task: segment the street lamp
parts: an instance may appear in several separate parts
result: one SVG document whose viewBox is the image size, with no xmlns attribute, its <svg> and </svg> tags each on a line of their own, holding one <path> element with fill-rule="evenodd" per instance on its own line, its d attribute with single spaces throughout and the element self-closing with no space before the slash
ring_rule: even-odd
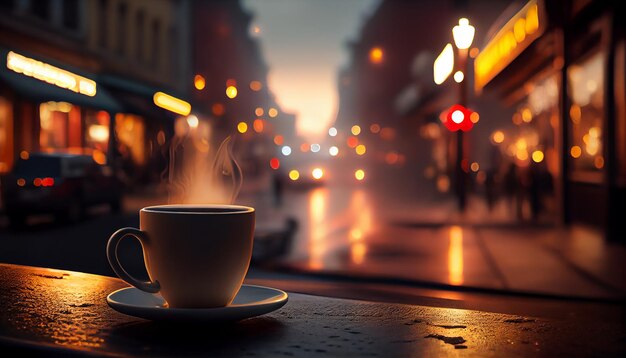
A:
<svg viewBox="0 0 626 358">
<path fill-rule="evenodd" d="M 467 74 L 467 67 L 468 50 L 472 44 L 475 32 L 475 28 L 469 24 L 468 18 L 461 18 L 458 25 L 453 27 L 452 31 L 455 44 L 459 51 L 459 65 L 461 73 Z M 463 160 L 466 159 L 463 140 L 463 131 L 457 131 L 456 152 L 456 165 L 455 169 L 456 177 L 456 187 L 459 210 L 464 211 L 466 206 L 466 197 L 467 175 L 463 167 Z M 459 104 L 464 107 L 467 107 L 467 82 L 459 77 Z M 457 77 L 455 73 L 455 81 Z"/>
<path fill-rule="evenodd" d="M 455 43 L 458 49 L 463 50 L 467 50 L 472 44 L 475 31 L 475 28 L 469 24 L 469 20 L 466 18 L 461 18 L 458 25 L 453 27 L 453 35 Z"/>
</svg>

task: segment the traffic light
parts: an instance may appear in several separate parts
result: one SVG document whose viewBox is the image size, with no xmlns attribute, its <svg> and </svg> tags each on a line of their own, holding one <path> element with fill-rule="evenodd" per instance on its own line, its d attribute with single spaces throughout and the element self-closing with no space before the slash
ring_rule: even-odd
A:
<svg viewBox="0 0 626 358">
<path fill-rule="evenodd" d="M 449 108 L 444 124 L 449 131 L 456 131 L 461 130 L 465 132 L 471 130 L 474 124 L 470 118 L 472 111 L 460 105 L 456 104 Z"/>
</svg>

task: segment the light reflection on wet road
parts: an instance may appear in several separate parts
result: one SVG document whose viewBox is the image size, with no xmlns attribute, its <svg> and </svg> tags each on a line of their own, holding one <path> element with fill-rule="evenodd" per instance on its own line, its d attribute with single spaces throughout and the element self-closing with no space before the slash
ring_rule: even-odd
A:
<svg viewBox="0 0 626 358">
<path fill-rule="evenodd" d="M 284 268 L 344 275 L 348 277 L 391 278 L 425 283 L 542 293 L 605 297 L 614 297 L 621 294 L 603 284 L 571 268 L 572 263 L 565 262 L 563 255 L 546 249 L 546 242 L 552 245 L 559 240 L 568 240 L 556 229 L 512 225 L 503 221 L 498 217 L 485 212 L 470 209 L 462 218 L 448 201 L 422 200 L 417 197 L 391 195 L 363 186 L 322 186 L 306 191 L 287 191 L 282 208 L 276 208 L 258 203 L 247 203 L 257 207 L 258 215 L 257 222 L 261 226 L 280 217 L 293 216 L 300 222 L 288 255 L 273 259 L 272 263 Z"/>
</svg>

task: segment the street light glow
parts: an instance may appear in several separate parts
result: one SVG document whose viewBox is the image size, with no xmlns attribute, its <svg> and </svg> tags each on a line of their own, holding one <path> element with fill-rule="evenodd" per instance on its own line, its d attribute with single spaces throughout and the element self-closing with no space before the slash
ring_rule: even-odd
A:
<svg viewBox="0 0 626 358">
<path fill-rule="evenodd" d="M 300 175 L 299 171 L 294 169 L 289 172 L 289 178 L 294 181 L 298 180 L 300 176 Z"/>
<path fill-rule="evenodd" d="M 455 82 L 460 83 L 464 80 L 464 73 L 462 71 L 458 71 L 454 73 L 453 77 L 455 81 Z"/>
<path fill-rule="evenodd" d="M 366 152 L 366 146 L 362 144 L 360 144 L 356 146 L 355 150 L 357 155 L 364 155 Z"/>
<path fill-rule="evenodd" d="M 461 18 L 458 25 L 453 27 L 453 35 L 455 43 L 458 49 L 464 50 L 468 49 L 471 45 L 474 37 L 475 32 L 475 28 L 469 24 L 469 20 L 466 18 Z"/>
<path fill-rule="evenodd" d="M 460 110 L 456 110 L 452 113 L 451 117 L 454 123 L 458 124 L 462 123 L 464 119 L 464 115 L 462 111 Z"/>
<path fill-rule="evenodd" d="M 249 86 L 252 91 L 258 91 L 262 89 L 262 85 L 261 82 L 257 81 L 251 81 Z"/>
<path fill-rule="evenodd" d="M 228 98 L 233 99 L 236 97 L 237 97 L 238 92 L 237 88 L 233 85 L 231 85 L 226 88 L 226 94 Z"/>
<path fill-rule="evenodd" d="M 492 138 L 495 143 L 499 144 L 503 142 L 505 137 L 503 132 L 499 130 L 497 130 L 492 134 Z"/>
<path fill-rule="evenodd" d="M 358 181 L 362 181 L 365 177 L 365 173 L 364 170 L 360 169 L 356 170 L 354 175 L 355 177 Z"/>
<path fill-rule="evenodd" d="M 312 170 L 312 175 L 314 179 L 318 180 L 322 178 L 324 174 L 323 170 L 320 168 L 316 168 Z"/>
<path fill-rule="evenodd" d="M 370 50 L 369 55 L 370 61 L 374 64 L 378 64 L 382 63 L 384 55 L 383 50 L 379 47 L 375 47 Z"/>
<path fill-rule="evenodd" d="M 201 75 L 197 74 L 194 78 L 194 85 L 197 90 L 201 90 L 205 88 L 206 83 L 205 78 Z"/>
</svg>

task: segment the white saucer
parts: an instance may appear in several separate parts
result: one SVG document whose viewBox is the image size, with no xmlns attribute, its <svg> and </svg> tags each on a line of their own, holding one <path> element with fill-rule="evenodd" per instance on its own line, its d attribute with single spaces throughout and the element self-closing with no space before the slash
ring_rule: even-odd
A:
<svg viewBox="0 0 626 358">
<path fill-rule="evenodd" d="M 179 321 L 216 322 L 237 321 L 271 312 L 283 306 L 288 300 L 288 294 L 281 290 L 267 287 L 243 284 L 232 304 L 224 307 L 196 309 L 170 308 L 165 307 L 165 301 L 160 295 L 147 293 L 134 287 L 128 287 L 113 292 L 107 296 L 107 304 L 117 311 L 129 315 L 155 321 Z"/>
</svg>

